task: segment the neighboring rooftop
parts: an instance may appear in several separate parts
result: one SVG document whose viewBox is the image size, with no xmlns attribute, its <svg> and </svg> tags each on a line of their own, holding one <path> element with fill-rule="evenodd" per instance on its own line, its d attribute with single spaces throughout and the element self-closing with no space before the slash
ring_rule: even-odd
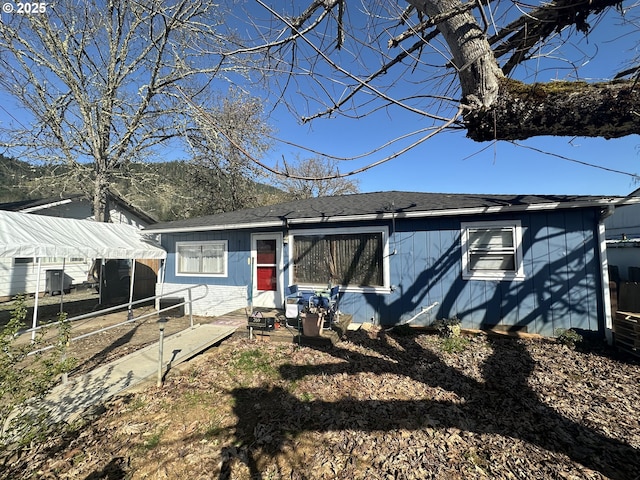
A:
<svg viewBox="0 0 640 480">
<path fill-rule="evenodd" d="M 6 211 L 21 212 L 37 209 L 46 208 L 52 205 L 58 204 L 62 202 L 69 202 L 82 197 L 81 193 L 80 194 L 67 195 L 63 196 L 34 199 L 30 199 L 4 203 L 0 203 L 0 210 Z"/>
<path fill-rule="evenodd" d="M 333 222 L 337 221 L 430 216 L 460 215 L 512 211 L 607 206 L 623 200 L 623 197 L 588 196 L 572 195 L 525 195 L 459 194 L 389 191 L 338 196 L 312 198 L 188 219 L 159 223 L 145 229 L 153 233 L 229 229 L 277 226 L 316 222 Z"/>
<path fill-rule="evenodd" d="M 82 194 L 69 194 L 62 196 L 43 198 L 23 200 L 12 202 L 0 203 L 0 210 L 7 211 L 29 213 L 37 212 L 42 214 L 44 209 L 67 203 L 85 201 L 90 201 Z M 136 207 L 115 193 L 109 191 L 109 201 L 119 206 L 119 207 L 132 213 L 147 224 L 155 224 L 158 220 Z"/>
</svg>

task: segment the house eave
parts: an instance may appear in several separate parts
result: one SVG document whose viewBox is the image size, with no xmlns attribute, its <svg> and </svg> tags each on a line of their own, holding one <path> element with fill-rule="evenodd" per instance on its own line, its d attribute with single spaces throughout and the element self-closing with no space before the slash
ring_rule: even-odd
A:
<svg viewBox="0 0 640 480">
<path fill-rule="evenodd" d="M 261 222 L 241 223 L 218 225 L 206 225 L 187 227 L 182 227 L 168 228 L 164 229 L 144 228 L 143 231 L 150 234 L 179 233 L 187 233 L 209 231 L 232 230 L 259 228 L 277 228 L 284 226 L 285 222 L 281 221 L 271 221 L 269 222 Z"/>
<path fill-rule="evenodd" d="M 409 212 L 388 212 L 333 216 L 323 216 L 300 218 L 291 218 L 266 221 L 227 224 L 221 225 L 202 225 L 186 227 L 162 228 L 145 228 L 144 232 L 153 234 L 174 233 L 185 233 L 209 231 L 232 230 L 266 228 L 288 228 L 294 225 L 338 223 L 358 221 L 373 221 L 397 219 L 404 219 L 491 214 L 534 211 L 549 211 L 559 209 L 569 209 L 618 206 L 636 203 L 640 203 L 640 198 L 635 197 L 631 198 L 604 198 L 597 200 L 589 200 L 570 202 L 554 202 L 534 204 L 489 206 L 433 210 L 425 210 Z"/>
<path fill-rule="evenodd" d="M 57 201 L 40 205 L 25 208 L 20 210 L 21 213 L 30 213 L 55 207 L 71 203 L 74 199 L 70 198 L 66 198 L 59 201 Z"/>
</svg>

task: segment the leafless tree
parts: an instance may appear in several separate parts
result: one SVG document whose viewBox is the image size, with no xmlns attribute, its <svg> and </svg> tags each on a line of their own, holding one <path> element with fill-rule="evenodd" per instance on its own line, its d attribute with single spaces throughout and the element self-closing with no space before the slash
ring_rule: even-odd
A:
<svg viewBox="0 0 640 480">
<path fill-rule="evenodd" d="M 218 36 L 217 28 L 224 20 L 220 7 L 203 0 L 150 1 L 108 0 L 62 0 L 54 3 L 30 4 L 29 12 L 5 13 L 0 24 L 0 86 L 21 108 L 19 112 L 4 111 L 11 121 L 1 125 L 0 143 L 9 155 L 49 162 L 60 162 L 72 167 L 75 175 L 82 178 L 89 197 L 93 199 L 96 220 L 108 221 L 107 192 L 111 179 L 131 161 L 141 161 L 152 155 L 157 147 L 170 145 L 190 125 L 185 113 L 184 91 L 194 100 L 210 86 L 212 81 L 228 79 L 226 74 L 242 74 L 240 66 L 227 67 L 219 53 L 222 43 L 230 39 Z"/>
<path fill-rule="evenodd" d="M 529 3 L 508 1 L 412 0 L 401 2 L 326 0 L 310 0 L 301 7 L 274 7 L 277 2 L 250 1 L 252 29 L 232 53 L 253 55 L 277 99 L 295 112 L 302 122 L 341 115 L 355 120 L 384 110 L 391 118 L 400 110 L 414 114 L 415 122 L 407 124 L 407 138 L 411 138 L 409 149 L 445 129 L 463 129 L 475 141 L 518 140 L 541 135 L 602 137 L 613 138 L 640 132 L 640 87 L 637 83 L 640 62 L 631 52 L 626 65 L 608 65 L 609 76 L 596 82 L 582 76 L 581 67 L 598 58 L 598 43 L 591 40 L 605 18 L 613 25 L 630 28 L 607 30 L 613 44 L 632 52 L 640 37 L 635 3 L 613 0 L 557 0 Z"/>
<path fill-rule="evenodd" d="M 197 105 L 191 104 L 194 126 L 185 133 L 190 147 L 192 160 L 190 173 L 193 199 L 191 211 L 185 213 L 192 216 L 197 215 L 210 214 L 256 206 L 261 194 L 260 185 L 262 171 L 250 159 L 260 159 L 271 146 L 268 137 L 272 133 L 264 116 L 263 105 L 260 99 L 250 96 L 236 88 L 222 96 L 218 95 Z"/>
<path fill-rule="evenodd" d="M 286 163 L 281 166 L 277 166 L 278 170 L 284 172 L 283 176 L 279 174 L 274 176 L 274 184 L 284 192 L 289 199 L 297 199 L 358 193 L 358 180 L 354 179 L 341 178 L 337 160 L 318 157 L 310 158 Z"/>
</svg>

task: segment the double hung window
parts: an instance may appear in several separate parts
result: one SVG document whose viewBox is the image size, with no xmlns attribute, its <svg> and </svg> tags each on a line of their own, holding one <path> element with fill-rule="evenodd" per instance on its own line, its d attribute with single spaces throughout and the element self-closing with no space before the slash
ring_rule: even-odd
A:
<svg viewBox="0 0 640 480">
<path fill-rule="evenodd" d="M 524 280 L 524 273 L 522 263 L 522 229 L 519 221 L 507 221 L 505 222 L 470 222 L 461 224 L 462 266 L 463 279 L 510 280 Z"/>
<path fill-rule="evenodd" d="M 179 242 L 176 245 L 177 257 L 177 275 L 227 276 L 227 241 L 211 241 L 209 242 Z"/>
</svg>

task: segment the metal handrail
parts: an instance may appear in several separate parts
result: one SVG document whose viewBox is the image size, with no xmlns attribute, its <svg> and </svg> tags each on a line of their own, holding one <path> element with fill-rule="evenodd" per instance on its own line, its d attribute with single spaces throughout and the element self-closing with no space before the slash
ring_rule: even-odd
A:
<svg viewBox="0 0 640 480">
<path fill-rule="evenodd" d="M 73 317 L 66 320 L 68 322 L 72 322 L 94 317 L 117 310 L 122 310 L 124 307 L 136 304 L 143 303 L 173 295 L 184 291 L 188 291 L 188 299 L 180 303 L 155 311 L 131 318 L 119 323 L 101 328 L 69 339 L 69 342 L 79 340 L 90 336 L 99 333 L 149 317 L 154 316 L 177 307 L 189 304 L 190 328 L 193 328 L 193 310 L 192 306 L 193 302 L 205 298 L 208 293 L 208 286 L 205 284 L 200 284 L 195 286 L 187 287 L 170 292 L 157 295 L 132 302 L 129 302 L 97 311 Z M 35 331 L 52 325 L 50 324 L 35 327 L 18 332 L 15 336 Z M 203 295 L 196 298 L 192 298 L 192 289 L 205 287 L 205 291 Z M 32 351 L 28 355 L 44 352 L 54 347 L 56 345 L 51 345 Z"/>
</svg>

